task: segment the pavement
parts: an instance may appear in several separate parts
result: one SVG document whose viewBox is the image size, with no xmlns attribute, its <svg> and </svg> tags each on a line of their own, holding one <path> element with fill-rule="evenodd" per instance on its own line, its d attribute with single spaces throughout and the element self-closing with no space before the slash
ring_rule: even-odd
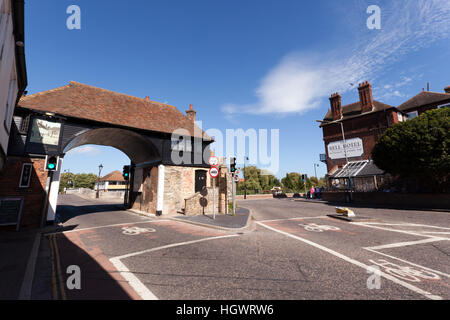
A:
<svg viewBox="0 0 450 320">
<path fill-rule="evenodd" d="M 35 230 L 11 231 L 1 230 L 0 235 L 0 300 L 14 300 L 27 297 L 27 286 L 31 288 L 30 278 L 28 276 L 28 283 L 25 278 L 33 271 L 28 268 L 29 261 L 33 259 L 32 255 L 36 240 L 38 243 L 40 236 L 40 232 Z"/>
<path fill-rule="evenodd" d="M 351 222 L 331 218 L 326 215 L 334 212 L 334 206 L 322 203 L 301 202 L 290 199 L 271 199 L 239 201 L 239 215 L 220 218 L 220 225 L 203 225 L 208 217 L 191 217 L 191 221 L 166 217 L 148 217 L 127 211 L 117 205 L 88 200 L 73 196 L 64 196 L 59 199 L 57 214 L 61 222 L 61 228 L 45 233 L 41 239 L 32 289 L 31 299 L 92 300 L 193 300 L 279 300 L 327 299 L 350 300 L 395 300 L 450 299 L 450 214 L 443 212 L 373 208 L 354 208 L 355 214 L 373 219 L 369 221 Z M 245 219 L 252 228 L 242 229 Z M 79 287 L 73 286 L 79 278 Z"/>
</svg>

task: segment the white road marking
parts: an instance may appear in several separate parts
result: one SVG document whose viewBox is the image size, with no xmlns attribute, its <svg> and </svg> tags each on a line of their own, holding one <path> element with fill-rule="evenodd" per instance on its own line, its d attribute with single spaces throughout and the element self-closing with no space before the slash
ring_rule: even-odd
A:
<svg viewBox="0 0 450 320">
<path fill-rule="evenodd" d="M 115 257 L 109 259 L 116 268 L 124 278 L 136 292 L 140 295 L 142 299 L 147 300 L 158 300 L 158 298 L 136 277 L 120 260 L 145 253 L 157 251 L 169 248 L 177 247 L 191 244 L 206 241 L 240 236 L 234 233 L 233 235 L 228 235 L 212 237 L 189 241 L 171 244 L 141 251 L 136 252 Z"/>
<path fill-rule="evenodd" d="M 120 260 L 116 258 L 109 259 L 114 266 L 118 270 L 121 275 L 130 285 L 143 300 L 159 300 L 140 280 L 132 273 L 130 271 Z"/>
<path fill-rule="evenodd" d="M 450 235 L 450 232 L 431 232 L 425 231 L 421 233 L 426 234 L 439 234 L 446 235 Z"/>
<path fill-rule="evenodd" d="M 401 233 L 411 235 L 423 237 L 430 237 L 425 234 L 421 233 L 414 232 L 405 230 L 401 230 L 389 228 L 379 227 L 381 226 L 376 226 L 372 224 L 364 222 L 350 222 L 350 224 L 362 226 L 370 228 L 378 229 L 386 231 Z M 447 238 L 439 237 L 441 238 L 435 237 L 435 239 L 447 240 Z"/>
<path fill-rule="evenodd" d="M 154 220 L 150 219 L 146 221 L 136 222 L 123 223 L 107 225 L 94 227 L 77 229 L 66 231 L 50 233 L 46 234 L 47 235 L 76 232 L 88 230 L 98 229 L 103 228 L 119 226 L 128 225 L 140 224 L 149 223 L 166 222 L 172 220 Z"/>
<path fill-rule="evenodd" d="M 299 224 L 299 226 L 303 227 L 305 230 L 313 232 L 334 231 L 340 231 L 341 229 L 337 227 L 333 226 L 323 225 L 318 225 L 314 223 L 309 223 L 311 224 Z"/>
<path fill-rule="evenodd" d="M 407 246 L 420 244 L 433 242 L 444 241 L 444 240 L 440 238 L 435 238 L 434 237 L 430 238 L 421 240 L 413 241 L 401 242 L 388 244 L 384 245 L 369 247 L 363 248 L 366 249 L 378 250 L 385 249 L 394 248 Z"/>
<path fill-rule="evenodd" d="M 365 224 L 371 224 L 369 225 L 377 224 L 381 225 L 398 226 L 417 226 L 424 227 L 441 229 L 450 230 L 450 228 L 438 226 L 428 225 L 421 224 L 407 223 L 392 223 L 374 222 L 361 222 L 359 223 Z M 354 223 L 358 223 L 359 222 L 356 222 Z"/>
<path fill-rule="evenodd" d="M 368 248 L 364 248 L 364 249 L 369 251 L 375 253 L 391 258 L 402 262 L 407 263 L 414 266 L 427 270 L 438 274 L 450 278 L 450 275 L 440 271 L 436 270 L 420 265 L 416 264 L 406 260 L 384 253 Z"/>
<path fill-rule="evenodd" d="M 138 235 L 142 233 L 151 233 L 156 232 L 156 229 L 150 228 L 142 228 L 134 226 L 135 227 L 123 227 L 122 229 L 122 233 L 126 235 Z"/>
<path fill-rule="evenodd" d="M 303 242 L 324 251 L 337 257 L 343 260 L 365 269 L 365 270 L 369 270 L 369 266 L 365 264 L 353 259 L 333 250 L 311 241 L 291 234 L 274 228 L 266 225 L 258 221 L 257 224 L 268 229 L 292 238 Z M 384 272 L 380 271 L 379 274 L 385 278 L 410 290 L 432 300 L 442 300 L 442 297 L 430 293 L 399 279 Z"/>
<path fill-rule="evenodd" d="M 259 221 L 263 223 L 265 222 L 269 222 L 284 221 L 295 220 L 312 219 L 316 219 L 327 218 L 326 214 L 325 216 L 321 215 L 323 216 L 308 217 L 304 217 L 288 218 L 282 219 L 264 220 Z"/>
</svg>

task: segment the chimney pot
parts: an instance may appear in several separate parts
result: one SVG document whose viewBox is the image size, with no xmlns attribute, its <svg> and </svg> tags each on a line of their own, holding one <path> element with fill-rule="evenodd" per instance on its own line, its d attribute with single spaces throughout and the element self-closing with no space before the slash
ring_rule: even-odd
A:
<svg viewBox="0 0 450 320">
<path fill-rule="evenodd" d="M 196 120 L 196 112 L 193 108 L 193 106 L 191 103 L 188 110 L 186 110 L 186 115 L 194 124 Z"/>
<path fill-rule="evenodd" d="M 374 104 L 372 90 L 371 84 L 367 81 L 366 81 L 361 85 L 360 85 L 358 89 L 359 93 L 361 109 L 361 113 L 364 113 L 369 112 L 373 110 Z"/>
<path fill-rule="evenodd" d="M 331 108 L 331 109 L 333 120 L 337 120 L 341 118 L 342 118 L 342 113 L 341 98 L 340 94 L 336 92 L 337 93 L 332 94 L 330 98 L 329 97 Z"/>
<path fill-rule="evenodd" d="M 445 93 L 450 94 L 450 86 L 448 86 L 444 88 Z"/>
</svg>

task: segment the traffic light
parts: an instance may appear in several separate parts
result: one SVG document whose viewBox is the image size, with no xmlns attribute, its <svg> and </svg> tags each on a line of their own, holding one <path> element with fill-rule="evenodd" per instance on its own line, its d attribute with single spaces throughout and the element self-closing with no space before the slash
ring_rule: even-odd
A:
<svg viewBox="0 0 450 320">
<path fill-rule="evenodd" d="M 307 175 L 306 174 L 302 174 L 302 182 L 305 182 L 307 178 Z"/>
<path fill-rule="evenodd" d="M 46 166 L 46 170 L 49 171 L 55 171 L 57 170 L 58 158 L 57 156 L 49 156 L 47 157 Z"/>
<path fill-rule="evenodd" d="M 130 167 L 129 165 L 125 165 L 123 168 L 123 176 L 126 181 L 130 180 L 129 179 L 130 171 Z"/>
<path fill-rule="evenodd" d="M 234 174 L 236 171 L 236 159 L 235 157 L 231 157 L 230 160 L 230 172 Z"/>
</svg>

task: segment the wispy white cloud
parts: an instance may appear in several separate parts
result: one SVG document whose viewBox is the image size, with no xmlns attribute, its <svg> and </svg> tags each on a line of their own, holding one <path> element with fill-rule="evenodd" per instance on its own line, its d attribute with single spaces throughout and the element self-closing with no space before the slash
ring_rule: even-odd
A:
<svg viewBox="0 0 450 320">
<path fill-rule="evenodd" d="M 69 153 L 73 155 L 78 155 L 76 154 L 93 156 L 100 154 L 101 152 L 101 150 L 100 149 L 93 146 L 85 145 L 87 146 L 83 146 L 73 149 L 68 152 Z"/>
<path fill-rule="evenodd" d="M 224 113 L 278 114 L 303 113 L 318 106 L 324 98 L 337 91 L 344 93 L 362 81 L 367 80 L 372 81 L 383 75 L 387 68 L 408 52 L 415 51 L 428 46 L 438 40 L 448 39 L 450 35 L 450 0 L 406 0 L 402 1 L 390 1 L 380 6 L 382 15 L 382 30 L 365 30 L 357 45 L 344 52 L 331 52 L 327 54 L 306 54 L 301 52 L 291 53 L 282 58 L 280 62 L 264 77 L 255 92 L 256 99 L 255 103 L 243 105 L 232 103 L 226 104 L 221 108 Z M 385 85 L 382 94 L 393 96 L 403 96 L 399 89 L 412 81 L 412 77 L 402 77 L 397 83 Z"/>
</svg>

